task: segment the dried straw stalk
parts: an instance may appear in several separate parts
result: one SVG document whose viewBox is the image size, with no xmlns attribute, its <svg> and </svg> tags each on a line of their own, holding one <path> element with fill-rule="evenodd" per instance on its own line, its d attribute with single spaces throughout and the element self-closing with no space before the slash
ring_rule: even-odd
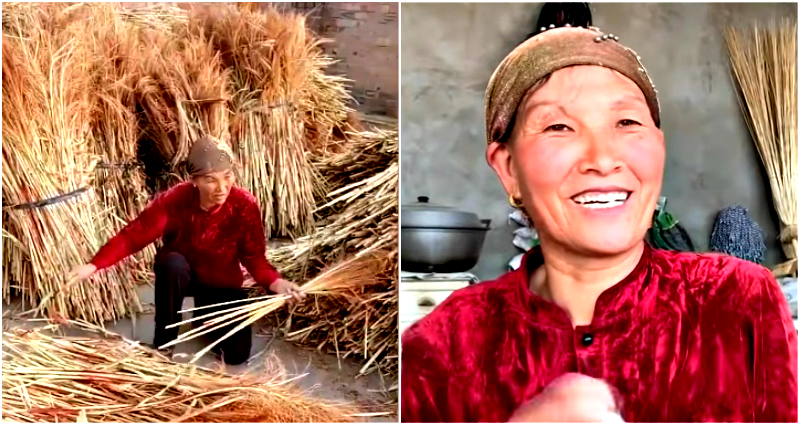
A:
<svg viewBox="0 0 800 425">
<path fill-rule="evenodd" d="M 85 4 L 99 24 L 86 27 L 81 40 L 88 54 L 93 72 L 91 93 L 94 97 L 91 101 L 94 106 L 92 121 L 93 151 L 102 160 L 97 169 L 95 186 L 100 196 L 101 205 L 111 207 L 109 214 L 113 222 L 110 227 L 116 230 L 135 218 L 145 207 L 149 198 L 146 188 L 144 171 L 138 160 L 138 121 L 136 115 L 136 101 L 133 87 L 138 79 L 137 60 L 141 47 L 135 31 L 130 25 L 121 19 L 117 8 L 110 4 Z M 148 278 L 155 251 L 152 245 L 136 255 L 130 263 L 143 281 Z"/>
<path fill-rule="evenodd" d="M 213 24 L 213 38 L 218 41 L 226 66 L 232 69 L 232 84 L 235 91 L 246 95 L 236 97 L 234 107 L 237 122 L 234 146 L 238 147 L 240 156 L 249 158 L 243 165 L 243 186 L 252 191 L 263 205 L 266 237 L 281 235 L 298 236 L 308 233 L 313 227 L 313 214 L 315 183 L 313 171 L 306 158 L 303 123 L 297 109 L 300 89 L 309 66 L 305 56 L 306 31 L 303 18 L 293 16 L 281 16 L 271 9 L 263 12 L 238 11 L 229 7 Z"/>
<path fill-rule="evenodd" d="M 90 281 L 63 292 L 60 288 L 71 268 L 86 261 L 111 235 L 107 211 L 101 208 L 94 189 L 95 167 L 99 159 L 93 153 L 93 142 L 90 128 L 92 108 L 90 93 L 92 88 L 89 69 L 90 58 L 78 39 L 84 23 L 60 22 L 67 13 L 63 11 L 51 21 L 45 13 L 29 14 L 23 5 L 19 16 L 12 13 L 18 9 L 4 9 L 3 60 L 3 158 L 2 179 L 4 210 L 3 292 L 7 298 L 13 290 L 20 291 L 37 311 L 46 314 L 62 314 L 96 323 L 119 318 L 141 310 L 134 286 L 135 279 L 128 268 L 119 268 L 100 274 Z M 69 200 L 42 207 L 19 209 L 13 207 L 80 191 Z M 59 33 L 49 31 L 56 23 L 64 27 Z M 25 37 L 14 31 L 25 26 Z"/>
<path fill-rule="evenodd" d="M 289 297 L 272 295 L 258 298 L 220 304 L 187 310 L 194 311 L 225 305 L 247 303 L 242 305 L 207 314 L 198 315 L 190 319 L 168 326 L 168 328 L 177 327 L 185 323 L 204 320 L 203 324 L 189 331 L 179 335 L 177 339 L 166 344 L 162 348 L 169 347 L 198 337 L 220 328 L 235 325 L 227 334 L 195 354 L 191 361 L 193 363 L 224 339 L 271 313 L 283 307 L 286 303 Z M 344 294 L 355 293 L 377 282 L 379 268 L 385 256 L 372 251 L 364 251 L 361 255 L 351 258 L 332 267 L 300 287 L 303 293 L 310 294 L 329 294 L 334 292 Z"/>
<path fill-rule="evenodd" d="M 399 181 L 398 170 L 398 140 L 396 131 L 377 131 L 353 134 L 346 140 L 328 148 L 335 152 L 321 153 L 315 160 L 315 165 L 333 190 L 319 202 L 320 225 L 314 234 L 298 240 L 295 244 L 269 251 L 270 260 L 289 278 L 300 281 L 313 277 L 328 264 L 333 264 L 340 258 L 371 250 L 381 250 L 380 267 L 375 267 L 372 272 L 377 281 L 360 292 L 346 297 L 333 292 L 317 296 L 291 309 L 276 310 L 269 318 L 284 328 L 287 340 L 335 353 L 341 357 L 356 356 L 364 359 L 362 375 L 377 370 L 392 377 L 397 377 L 398 294 L 397 289 L 398 267 L 398 223 L 397 216 Z"/>
<path fill-rule="evenodd" d="M 782 225 L 781 240 L 788 261 L 776 269 L 777 274 L 797 274 L 797 126 L 797 31 L 795 21 L 765 26 L 755 25 L 747 30 L 729 28 L 725 34 L 733 70 L 740 89 L 740 102 L 755 144 L 768 175 L 774 204 Z"/>
<path fill-rule="evenodd" d="M 4 420 L 19 422 L 56 422 L 80 420 L 98 422 L 351 422 L 358 414 L 353 407 L 332 404 L 300 392 L 274 363 L 268 363 L 272 368 L 256 377 L 249 374 L 233 376 L 190 365 L 173 363 L 158 353 L 121 337 L 84 324 L 84 330 L 102 333 L 98 336 L 80 337 L 55 336 L 49 332 L 54 326 L 32 331 L 6 332 L 3 336 L 2 415 Z"/>
<path fill-rule="evenodd" d="M 118 13 L 119 17 L 128 22 L 138 27 L 150 29 L 163 33 L 169 33 L 180 34 L 183 30 L 188 22 L 188 15 L 186 11 L 177 7 L 163 4 L 151 4 L 143 6 L 119 8 Z"/>
</svg>

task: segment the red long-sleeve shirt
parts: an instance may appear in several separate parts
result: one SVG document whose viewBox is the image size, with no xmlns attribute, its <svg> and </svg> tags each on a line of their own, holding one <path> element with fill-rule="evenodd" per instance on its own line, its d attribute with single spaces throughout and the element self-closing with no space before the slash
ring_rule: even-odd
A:
<svg viewBox="0 0 800 425">
<path fill-rule="evenodd" d="M 182 183 L 159 195 L 137 217 L 101 248 L 91 261 L 99 270 L 113 265 L 161 238 L 164 244 L 158 255 L 170 252 L 181 253 L 189 263 L 194 277 L 201 283 L 209 286 L 235 288 L 242 287 L 243 275 L 240 264 L 244 266 L 257 284 L 268 289 L 270 284 L 281 277 L 266 258 L 266 243 L 261 215 L 256 199 L 247 191 L 238 187 L 233 187 L 225 203 L 209 211 L 200 208 L 198 190 L 190 183 Z"/>
<path fill-rule="evenodd" d="M 591 325 L 574 327 L 565 311 L 528 290 L 530 273 L 543 263 L 540 250 L 532 250 L 523 261 L 524 266 L 497 279 L 459 290 L 435 310 L 404 333 L 402 347 L 402 421 L 407 422 L 505 422 L 519 405 L 535 396 L 556 377 L 572 371 L 605 380 L 619 391 L 622 400 L 621 413 L 626 422 L 798 422 L 797 337 L 786 300 L 772 274 L 763 267 L 727 256 L 671 252 L 647 248 L 638 266 L 626 279 L 600 294 Z"/>
</svg>

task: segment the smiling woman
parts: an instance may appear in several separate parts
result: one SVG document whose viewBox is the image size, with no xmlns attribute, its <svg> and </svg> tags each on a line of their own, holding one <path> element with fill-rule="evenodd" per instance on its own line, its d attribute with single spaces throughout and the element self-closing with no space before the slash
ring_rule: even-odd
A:
<svg viewBox="0 0 800 425">
<path fill-rule="evenodd" d="M 786 302 L 771 272 L 758 265 L 723 255 L 683 253 L 652 249 L 644 242 L 661 190 L 666 150 L 657 92 L 636 53 L 620 44 L 616 36 L 591 28 L 566 27 L 544 30 L 513 50 L 496 69 L 486 90 L 485 117 L 488 160 L 514 205 L 523 209 L 538 231 L 540 245 L 526 253 L 520 268 L 495 280 L 460 289 L 402 335 L 402 421 L 487 422 L 554 422 L 607 421 L 612 418 L 633 422 L 797 422 L 797 337 Z"/>
<path fill-rule="evenodd" d="M 660 191 L 665 156 L 663 135 L 656 125 L 643 94 L 635 83 L 618 72 L 608 68 L 584 65 L 565 68 L 553 72 L 546 83 L 528 92 L 522 100 L 507 143 L 492 143 L 487 150 L 487 159 L 499 176 L 507 192 L 516 199 L 520 199 L 540 229 L 540 239 L 545 243 L 551 241 L 575 249 L 614 254 L 633 244 L 642 244 L 642 235 L 648 228 Z"/>
</svg>

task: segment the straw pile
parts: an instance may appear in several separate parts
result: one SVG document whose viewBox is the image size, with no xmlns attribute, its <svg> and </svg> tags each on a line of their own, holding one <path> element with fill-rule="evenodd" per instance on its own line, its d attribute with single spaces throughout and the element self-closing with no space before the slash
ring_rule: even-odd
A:
<svg viewBox="0 0 800 425">
<path fill-rule="evenodd" d="M 139 134 L 134 87 L 138 73 L 136 60 L 138 44 L 128 31 L 121 31 L 127 26 L 114 8 L 103 4 L 93 4 L 91 10 L 95 18 L 107 24 L 83 28 L 81 41 L 89 58 L 92 71 L 91 102 L 93 106 L 91 125 L 92 133 L 92 152 L 101 159 L 95 171 L 95 187 L 99 195 L 100 204 L 110 208 L 107 212 L 111 219 L 110 230 L 117 229 L 134 219 L 150 200 L 146 188 L 144 171 L 138 159 L 138 140 Z M 139 282 L 149 277 L 149 266 L 153 261 L 155 250 L 152 246 L 133 257 L 133 271 L 137 273 Z"/>
<path fill-rule="evenodd" d="M 331 404 L 302 393 L 272 364 L 272 369 L 255 377 L 247 374 L 234 376 L 190 365 L 173 363 L 158 353 L 105 331 L 102 336 L 76 337 L 55 336 L 50 331 L 54 326 L 31 331 L 19 330 L 3 334 L 2 416 L 4 420 L 18 422 L 323 422 L 350 422 L 358 415 L 352 407 Z M 86 326 L 86 330 L 98 330 Z"/>
<path fill-rule="evenodd" d="M 153 192 L 161 191 L 186 178 L 184 161 L 194 140 L 207 134 L 233 145 L 241 162 L 242 184 L 260 199 L 268 235 L 300 237 L 313 231 L 315 202 L 326 190 L 309 158 L 345 131 L 348 95 L 341 77 L 326 76 L 324 70 L 333 61 L 321 53 L 321 41 L 308 33 L 300 15 L 281 15 L 271 9 L 239 11 L 235 7 L 219 6 L 213 14 L 190 13 L 167 5 L 128 9 L 112 4 L 35 4 L 13 3 L 3 5 L 4 81 L 4 207 L 4 297 L 20 292 L 44 313 L 58 313 L 96 323 L 121 317 L 138 310 L 134 283 L 149 276 L 154 249 L 149 249 L 91 282 L 76 287 L 77 294 L 61 294 L 55 289 L 69 270 L 88 260 L 101 244 L 141 211 Z M 71 202 L 57 202 L 48 207 L 19 210 L 7 208 L 76 192 Z"/>
<path fill-rule="evenodd" d="M 371 270 L 377 281 L 350 279 L 345 288 L 311 294 L 305 302 L 291 309 L 276 310 L 269 318 L 285 330 L 285 339 L 335 353 L 341 357 L 357 357 L 364 360 L 362 375 L 378 370 L 390 377 L 397 376 L 398 330 L 398 242 L 399 238 L 398 215 L 399 184 L 398 137 L 395 131 L 364 133 L 341 144 L 339 153 L 327 153 L 316 158 L 314 162 L 332 190 L 319 204 L 317 213 L 322 217 L 315 232 L 293 244 L 269 252 L 270 261 L 287 277 L 299 282 L 314 278 L 324 280 L 326 267 L 371 252 L 379 252 L 377 261 L 364 268 Z"/>
<path fill-rule="evenodd" d="M 748 30 L 729 28 L 725 34 L 733 70 L 740 89 L 741 105 L 753 139 L 768 175 L 775 208 L 781 221 L 782 231 L 780 237 L 785 254 L 789 261 L 776 267 L 773 272 L 778 275 L 797 275 L 797 129 L 797 31 L 795 21 L 765 26 L 755 25 Z"/>
<path fill-rule="evenodd" d="M 131 264 L 103 273 L 82 285 L 73 285 L 66 293 L 59 290 L 71 268 L 86 261 L 112 234 L 113 216 L 97 202 L 106 194 L 97 190 L 95 168 L 102 158 L 97 155 L 95 134 L 92 130 L 94 106 L 93 55 L 79 42 L 84 25 L 66 18 L 66 12 L 56 13 L 44 6 L 40 9 L 20 4 L 16 10 L 4 4 L 2 117 L 3 157 L 3 295 L 7 300 L 13 291 L 21 292 L 36 312 L 48 315 L 61 314 L 97 323 L 122 317 L 141 310 L 135 291 L 136 268 Z"/>
</svg>

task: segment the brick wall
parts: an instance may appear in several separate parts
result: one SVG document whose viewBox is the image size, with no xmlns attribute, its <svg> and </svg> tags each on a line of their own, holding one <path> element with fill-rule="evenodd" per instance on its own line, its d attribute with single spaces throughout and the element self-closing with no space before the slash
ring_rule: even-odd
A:
<svg viewBox="0 0 800 425">
<path fill-rule="evenodd" d="M 291 8 L 308 14 L 308 26 L 321 36 L 333 40 L 324 47 L 328 53 L 337 58 L 339 62 L 331 68 L 331 73 L 341 74 L 352 80 L 351 91 L 356 102 L 355 108 L 361 112 L 373 114 L 382 114 L 394 117 L 398 117 L 399 77 L 399 28 L 398 3 L 277 3 L 278 7 Z"/>
</svg>

